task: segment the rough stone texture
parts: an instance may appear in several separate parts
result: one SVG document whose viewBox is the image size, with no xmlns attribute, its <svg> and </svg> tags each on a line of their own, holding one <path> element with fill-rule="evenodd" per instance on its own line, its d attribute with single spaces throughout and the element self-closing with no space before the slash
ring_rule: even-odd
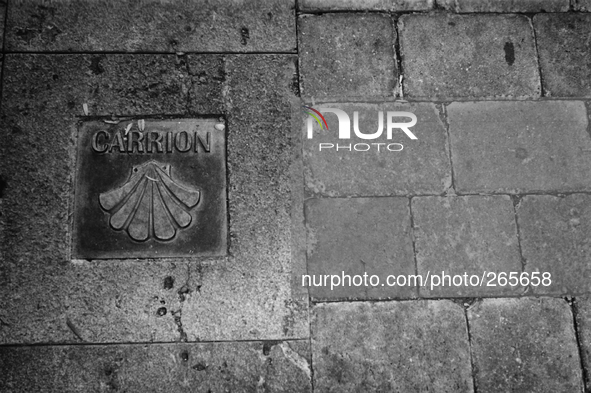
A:
<svg viewBox="0 0 591 393">
<path fill-rule="evenodd" d="M 573 7 L 574 11 L 587 12 L 591 12 L 591 0 L 573 0 Z"/>
<path fill-rule="evenodd" d="M 229 234 L 229 258 L 207 262 L 200 265 L 192 264 L 190 270 L 192 295 L 183 305 L 183 325 L 189 340 L 215 340 L 298 338 L 308 336 L 307 292 L 293 287 L 292 273 L 304 270 L 305 260 L 292 257 L 292 237 L 291 218 L 295 211 L 302 211 L 303 207 L 295 195 L 302 184 L 301 167 L 299 177 L 293 176 L 293 168 L 299 160 L 294 147 L 299 145 L 299 139 L 292 135 L 292 103 L 296 98 L 297 85 L 295 56 L 269 55 L 229 56 L 226 61 L 227 78 L 225 92 L 228 127 L 227 142 L 228 172 Z"/>
<path fill-rule="evenodd" d="M 310 351 L 308 342 L 268 342 L 262 342 L 147 345 L 97 346 L 0 347 L 0 390 L 7 392 L 70 392 L 111 391 L 150 392 L 160 391 L 173 392 L 220 392 L 226 391 L 239 392 L 269 391 L 278 392 L 311 392 L 309 361 Z"/>
<path fill-rule="evenodd" d="M 462 13 L 485 12 L 509 13 L 524 12 L 522 13 L 545 12 L 565 12 L 569 11 L 569 0 L 479 0 L 436 0 L 437 5 L 447 10 Z"/>
<path fill-rule="evenodd" d="M 540 82 L 532 29 L 528 18 L 521 15 L 457 15 L 444 13 L 402 15 L 399 21 L 399 25 L 402 65 L 405 75 L 403 86 L 406 95 L 413 98 L 433 98 L 437 99 L 460 98 L 523 98 L 540 96 Z"/>
<path fill-rule="evenodd" d="M 342 109 L 348 114 L 353 128 L 355 110 L 359 113 L 359 130 L 366 134 L 374 133 L 378 128 L 378 112 L 383 110 L 384 120 L 384 131 L 379 138 L 371 140 L 361 139 L 351 129 L 351 139 L 338 139 L 339 124 L 335 114 L 324 112 L 329 131 L 322 129 L 313 121 L 313 139 L 307 139 L 307 122 L 309 115 L 304 114 L 302 120 L 304 147 L 305 184 L 307 192 L 312 195 L 335 196 L 375 196 L 425 194 L 441 194 L 451 186 L 451 169 L 447 146 L 447 136 L 445 126 L 436 105 L 428 103 L 403 104 L 397 103 L 375 104 L 327 104 L 315 105 L 315 109 L 324 107 Z M 418 139 L 410 140 L 401 129 L 393 129 L 392 139 L 388 140 L 386 131 L 387 125 L 387 111 L 404 111 L 414 113 L 418 118 L 417 124 L 409 129 Z M 350 151 L 342 149 L 336 150 L 336 144 L 342 145 L 370 143 L 370 151 Z M 401 143 L 404 147 L 402 151 L 388 151 L 386 145 L 391 143 Z M 335 148 L 319 150 L 319 143 L 333 143 Z M 408 122 L 410 118 L 395 118 L 395 121 Z M 392 145 L 391 150 L 397 150 L 400 146 Z M 371 143 L 382 143 L 378 152 L 378 146 Z M 365 145 L 360 145 L 359 149 L 365 149 Z"/>
<path fill-rule="evenodd" d="M 395 59 L 394 46 L 396 33 L 389 15 L 375 14 L 345 14 L 304 15 L 298 18 L 298 24 L 300 71 L 302 83 L 302 95 L 318 98 L 341 96 L 393 96 L 398 76 Z"/>
<path fill-rule="evenodd" d="M 460 192 L 495 192 L 574 191 L 591 189 L 588 170 L 591 165 L 591 140 L 587 131 L 588 123 L 584 103 L 572 101 L 546 101 L 542 102 L 504 102 L 452 103 L 447 108 L 456 189 Z"/>
<path fill-rule="evenodd" d="M 189 90 L 189 112 L 192 114 L 219 114 L 225 112 L 223 97 L 223 88 L 227 76 L 224 68 L 225 64 L 223 56 L 200 56 L 189 55 L 187 65 L 191 81 L 191 86 Z"/>
<path fill-rule="evenodd" d="M 384 11 L 418 11 L 429 10 L 433 8 L 435 0 L 343 0 L 303 0 L 299 2 L 298 6 L 301 11 L 338 11 L 342 10 L 351 11 L 375 10 Z"/>
<path fill-rule="evenodd" d="M 548 298 L 542 299 L 523 298 L 519 299 L 487 299 L 468 310 L 477 391 L 484 392 L 510 391 L 517 392 L 579 392 L 583 390 L 580 363 L 573 323 L 573 317 L 568 304 L 564 300 Z"/>
<path fill-rule="evenodd" d="M 426 387 L 437 392 L 473 392 L 468 339 L 463 309 L 451 301 L 438 301 L 418 301 L 375 303 L 342 303 L 322 304 L 315 307 L 312 323 L 312 353 L 314 369 L 314 384 L 316 391 L 329 392 L 401 392 L 424 391 Z"/>
<path fill-rule="evenodd" d="M 591 240 L 588 235 L 591 231 L 591 196 L 583 194 L 573 194 L 563 198 L 552 196 L 526 196 L 521 202 L 517 211 L 522 251 L 527 263 L 526 270 L 530 272 L 551 273 L 551 285 L 547 286 L 542 285 L 532 286 L 532 291 L 537 294 L 578 294 L 591 292 L 591 283 L 588 279 L 591 273 L 589 262 L 591 258 Z"/>
<path fill-rule="evenodd" d="M 542 14 L 534 16 L 534 22 L 542 76 L 542 80 L 545 96 L 560 97 L 591 97 L 591 14 L 581 14 L 571 13 L 569 14 Z"/>
<path fill-rule="evenodd" d="M 29 51 L 107 51 L 182 52 L 187 51 L 210 52 L 283 52 L 296 50 L 295 17 L 295 4 L 293 0 L 272 0 L 268 1 L 246 0 L 225 1 L 221 0 L 202 1 L 190 0 L 171 1 L 161 0 L 122 2 L 117 0 L 93 1 L 75 1 L 67 0 L 47 2 L 43 0 L 18 0 L 9 10 L 6 41 L 8 50 Z"/>
<path fill-rule="evenodd" d="M 591 387 L 591 381 L 589 377 L 591 369 L 591 297 L 587 296 L 582 297 L 577 297 L 574 302 L 573 307 L 575 314 L 577 326 L 577 330 L 580 346 L 580 351 L 586 373 L 585 378 L 586 376 L 585 384 L 588 391 Z"/>
<path fill-rule="evenodd" d="M 330 280 L 328 286 L 310 286 L 310 294 L 315 299 L 366 299 L 403 297 L 407 298 L 416 296 L 415 286 L 384 286 L 387 276 L 393 274 L 415 274 L 415 267 L 411 234 L 409 203 L 407 198 L 372 198 L 330 199 L 311 199 L 306 202 L 306 208 L 308 248 L 308 274 L 312 276 L 316 275 L 318 284 L 322 275 L 331 274 L 342 277 L 343 273 L 350 276 L 367 274 L 378 276 L 381 283 L 376 286 L 368 285 L 354 286 L 356 285 L 337 286 L 331 291 Z"/>
<path fill-rule="evenodd" d="M 76 123 L 85 102 L 93 116 L 164 114 L 184 114 L 201 111 L 199 99 L 189 102 L 190 81 L 185 59 L 164 55 L 107 55 L 103 57 L 88 55 L 6 55 L 2 109 L 2 129 L 7 131 L 5 141 L 0 146 L 0 177 L 6 183 L 2 198 L 3 268 L 0 277 L 0 295 L 10 308 L 1 313 L 0 343 L 76 342 L 114 342 L 298 338 L 307 336 L 307 294 L 292 285 L 292 271 L 303 271 L 306 261 L 301 257 L 301 267 L 292 256 L 291 221 L 292 210 L 303 210 L 302 204 L 294 205 L 292 199 L 293 145 L 291 123 L 295 58 L 288 56 L 241 56 L 227 59 L 226 109 L 229 113 L 228 153 L 230 232 L 230 258 L 203 260 L 121 261 L 70 261 L 69 207 L 72 188 L 70 176 L 73 172 Z M 219 61 L 217 56 L 191 56 L 198 64 Z M 174 277 L 174 287 L 164 289 L 167 277 Z M 255 94 L 262 106 L 253 107 L 250 94 Z M 277 132 L 266 132 L 272 125 Z"/>
<path fill-rule="evenodd" d="M 522 268 L 512 201 L 508 196 L 469 196 L 467 197 L 418 197 L 412 199 L 412 209 L 418 274 L 426 276 L 428 272 L 442 276 L 442 271 L 449 275 L 476 275 L 481 281 L 484 272 L 521 272 Z M 516 286 L 487 286 L 488 277 L 485 273 L 485 282 L 480 288 L 468 285 L 454 286 L 447 281 L 445 286 L 430 288 L 426 284 L 419 289 L 420 295 L 433 297 L 452 296 L 466 297 L 477 296 L 508 295 L 523 292 L 523 288 Z"/>
</svg>

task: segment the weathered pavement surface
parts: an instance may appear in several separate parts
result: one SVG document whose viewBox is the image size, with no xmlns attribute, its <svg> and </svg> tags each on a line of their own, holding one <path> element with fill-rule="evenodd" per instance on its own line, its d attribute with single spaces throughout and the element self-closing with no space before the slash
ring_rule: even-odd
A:
<svg viewBox="0 0 591 393">
<path fill-rule="evenodd" d="M 556 392 L 591 392 L 591 2 L 587 0 L 350 0 L 136 1 L 0 0 L 0 27 L 3 31 L 0 132 L 0 389 L 4 392 Z M 82 122 L 111 120 L 115 117 L 219 118 L 226 123 L 228 250 L 223 257 L 86 260 L 73 258 L 71 246 L 78 128 Z M 319 151 L 319 143 L 336 143 L 336 116 L 326 114 L 331 132 L 313 124 L 314 139 L 308 139 L 301 104 L 357 111 L 362 132 L 377 129 L 376 111 L 404 110 L 417 115 L 416 142 L 403 136 L 404 151 Z M 302 286 L 302 275 L 341 274 L 406 275 L 419 274 L 550 273 L 552 285 L 440 286 Z"/>
</svg>

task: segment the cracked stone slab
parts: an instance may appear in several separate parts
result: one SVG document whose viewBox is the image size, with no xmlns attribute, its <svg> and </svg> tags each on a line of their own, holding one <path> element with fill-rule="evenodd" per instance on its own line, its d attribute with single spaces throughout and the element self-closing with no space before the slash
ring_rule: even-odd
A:
<svg viewBox="0 0 591 393">
<path fill-rule="evenodd" d="M 191 83 L 188 70 L 198 70 L 204 63 L 207 82 L 219 76 L 219 56 L 129 55 L 6 55 L 5 61 L 1 127 L 11 136 L 0 147 L 0 176 L 4 181 L 1 224 L 3 240 L 0 244 L 4 264 L 0 277 L 0 293 L 12 312 L 0 312 L 0 342 L 4 344 L 39 343 L 90 343 L 196 341 L 302 338 L 308 335 L 307 290 L 294 285 L 293 275 L 305 270 L 305 259 L 292 235 L 292 216 L 303 210 L 303 198 L 292 184 L 302 184 L 293 147 L 299 146 L 299 109 L 293 117 L 295 56 L 227 56 L 223 69 L 228 72 L 222 88 L 208 91 L 225 104 L 216 107 L 228 112 L 228 182 L 230 221 L 229 249 L 232 257 L 214 259 L 112 260 L 102 261 L 70 260 L 70 204 L 77 121 L 84 115 L 84 103 L 90 116 L 103 116 L 111 122 L 111 115 L 139 117 L 150 113 L 187 115 L 207 100 L 189 101 Z M 262 107 L 253 107 L 251 94 L 256 94 Z M 185 63 L 196 59 L 193 69 Z M 214 95 L 224 90 L 225 99 Z M 297 119 L 297 129 L 293 128 L 292 118 Z"/>
<path fill-rule="evenodd" d="M 387 119 L 383 119 L 384 129 L 381 135 L 375 139 L 360 139 L 351 129 L 351 139 L 339 139 L 339 125 L 336 114 L 324 112 L 329 130 L 322 128 L 316 123 L 312 123 L 312 138 L 307 137 L 308 115 L 302 117 L 302 131 L 304 143 L 304 162 L 305 188 L 309 195 L 320 196 L 383 196 L 425 194 L 441 194 L 451 186 L 451 169 L 447 146 L 447 137 L 445 124 L 436 105 L 429 103 L 414 103 L 410 104 L 394 103 L 375 104 L 355 103 L 328 103 L 315 105 L 315 109 L 326 107 L 340 109 L 346 112 L 354 126 L 354 112 L 358 113 L 360 132 L 367 134 L 375 133 L 378 128 L 379 112 L 383 112 L 383 118 L 387 117 L 387 111 L 401 111 L 413 113 L 418 118 L 417 124 L 409 129 L 418 139 L 410 140 L 401 129 L 392 130 L 392 139 L 387 139 Z M 334 148 L 320 150 L 320 143 L 333 143 Z M 394 117 L 395 121 L 408 122 L 408 118 Z M 346 148 L 337 150 L 337 145 L 352 146 L 350 151 Z M 393 143 L 402 145 L 402 151 L 398 145 L 388 146 Z M 360 149 L 355 151 L 357 143 Z"/>
<path fill-rule="evenodd" d="M 568 12 L 570 7 L 569 0 L 522 0 L 518 1 L 512 0 L 437 0 L 437 5 L 445 9 L 460 13 L 486 12 L 507 13 L 523 13 L 546 12 Z"/>
<path fill-rule="evenodd" d="M 591 196 L 584 194 L 573 194 L 563 197 L 558 197 L 547 195 L 526 196 L 522 200 L 517 210 L 522 251 L 526 262 L 526 270 L 531 273 L 538 272 L 541 279 L 544 273 L 550 273 L 550 285 L 531 285 L 532 292 L 536 294 L 578 294 L 591 292 L 591 284 L 588 278 L 591 273 L 591 267 L 588 262 L 591 257 L 591 241 L 588 235 L 591 231 Z"/>
<path fill-rule="evenodd" d="M 330 303 L 317 305 L 313 310 L 312 329 L 312 354 L 314 369 L 314 385 L 316 390 L 328 392 L 393 391 L 400 392 L 423 391 L 426 386 L 438 392 L 473 392 L 469 347 L 463 308 L 448 300 L 430 301 Z"/>
<path fill-rule="evenodd" d="M 591 65 L 588 54 L 591 50 L 591 14 L 573 13 L 567 14 L 540 14 L 535 16 L 533 20 L 536 33 L 544 91 L 546 97 L 591 97 Z"/>
<path fill-rule="evenodd" d="M 584 103 L 577 101 L 533 101 L 529 102 L 476 102 L 452 103 L 447 108 L 456 191 L 461 192 L 507 192 L 586 191 L 591 189 L 587 170 L 591 165 L 591 142 L 588 131 L 589 124 Z"/>
<path fill-rule="evenodd" d="M 437 275 L 443 278 L 443 272 L 448 275 L 477 275 L 480 282 L 485 275 L 485 284 L 481 287 L 465 285 L 466 279 L 459 285 L 454 285 L 451 277 L 447 282 L 441 281 L 447 285 L 430 287 L 431 280 L 419 288 L 420 296 L 437 297 L 474 297 L 518 294 L 525 289 L 518 286 L 487 286 L 487 273 L 521 272 L 522 267 L 519 249 L 513 204 L 508 196 L 463 196 L 453 197 L 417 197 L 412 199 L 412 208 L 417 266 L 417 270 L 423 277 Z"/>
<path fill-rule="evenodd" d="M 131 2 L 112 0 L 99 2 L 89 1 L 54 1 L 49 4 L 42 0 L 18 0 L 18 6 L 10 7 L 7 20 L 6 48 L 16 51 L 58 51 L 62 52 L 103 51 L 142 52 L 296 52 L 295 0 L 272 0 L 268 1 L 246 0 L 235 2 L 216 0 L 204 2 L 193 0 L 170 1 L 162 0 Z"/>
<path fill-rule="evenodd" d="M 581 369 L 571 310 L 568 303 L 562 299 L 554 298 L 521 298 L 519 299 L 487 299 L 468 309 L 472 351 L 475 371 L 475 380 L 478 391 L 568 392 L 576 392 L 583 391 Z"/>
<path fill-rule="evenodd" d="M 540 96 L 540 82 L 533 33 L 529 19 L 522 15 L 458 15 L 446 13 L 402 15 L 399 20 L 399 25 L 402 66 L 405 71 L 404 91 L 409 97 L 432 99 L 475 98 L 534 98 Z"/>
<path fill-rule="evenodd" d="M 100 391 L 110 390 L 123 391 L 165 391 L 169 392 L 220 391 L 245 392 L 262 391 L 285 392 L 311 392 L 309 343 L 301 341 L 267 342 L 173 344 L 131 345 L 0 347 L 0 368 L 4 371 L 0 377 L 0 390 L 14 392 L 29 392 L 42 390 L 48 392 Z"/>
<path fill-rule="evenodd" d="M 382 281 L 382 286 L 357 286 L 353 283 L 334 287 L 322 285 L 310 285 L 309 290 L 311 295 L 315 300 L 356 299 L 409 298 L 416 296 L 416 287 L 383 286 L 388 274 L 415 274 L 412 239 L 410 232 L 410 219 L 409 202 L 407 198 L 364 198 L 344 199 L 307 199 L 305 213 L 307 220 L 308 257 L 307 274 L 315 278 L 316 282 L 320 284 L 319 278 L 326 274 L 342 277 L 342 273 L 352 276 L 375 275 Z"/>
<path fill-rule="evenodd" d="M 323 98 L 341 96 L 393 96 L 398 76 L 395 59 L 394 46 L 396 34 L 390 15 L 372 14 L 338 13 L 340 14 L 304 15 L 298 18 L 299 58 L 302 84 L 302 94 L 306 97 Z"/>
<path fill-rule="evenodd" d="M 301 0 L 298 5 L 301 11 L 387 11 L 423 11 L 432 9 L 436 0 Z"/>
</svg>

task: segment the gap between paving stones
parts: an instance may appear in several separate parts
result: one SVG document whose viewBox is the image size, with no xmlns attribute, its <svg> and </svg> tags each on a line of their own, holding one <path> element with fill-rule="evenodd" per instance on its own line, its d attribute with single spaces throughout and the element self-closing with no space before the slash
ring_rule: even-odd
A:
<svg viewBox="0 0 591 393">
<path fill-rule="evenodd" d="M 36 343 L 22 343 L 0 344 L 0 348 L 38 347 L 68 347 L 72 346 L 81 347 L 121 346 L 153 345 L 162 346 L 176 346 L 186 344 L 213 344 L 220 343 L 224 344 L 233 343 L 268 343 L 291 342 L 305 342 L 309 340 L 309 338 L 290 338 L 288 339 L 278 339 L 244 340 L 240 339 L 230 340 L 215 340 L 193 341 L 162 341 L 118 342 L 88 342 L 84 341 L 80 342 L 74 342 L 62 343 L 58 342 Z"/>
</svg>

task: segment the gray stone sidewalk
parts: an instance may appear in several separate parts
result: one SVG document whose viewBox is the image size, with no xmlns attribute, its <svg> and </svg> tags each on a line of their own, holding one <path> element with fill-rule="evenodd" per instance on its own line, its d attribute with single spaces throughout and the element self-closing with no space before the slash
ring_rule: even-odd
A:
<svg viewBox="0 0 591 393">
<path fill-rule="evenodd" d="M 2 34 L 0 116 L 0 389 L 7 392 L 511 392 L 591 392 L 591 239 L 591 3 L 587 0 L 352 0 L 132 1 L 0 0 Z M 75 212 L 78 134 L 88 121 L 114 125 L 120 120 L 187 119 L 219 120 L 225 135 L 228 245 L 222 256 L 74 259 L 71 230 Z M 325 112 L 327 124 L 312 123 L 310 140 L 303 106 L 333 108 L 358 115 L 357 127 L 367 134 L 379 128 L 376 112 L 407 111 L 417 116 L 416 141 L 397 130 L 390 141 L 383 135 L 378 142 L 404 144 L 404 150 L 319 149 L 320 144 L 372 143 L 356 136 L 347 141 L 337 139 L 337 116 Z M 552 280 L 491 286 L 354 286 L 302 285 L 303 275 L 429 275 L 444 272 L 451 275 L 549 274 Z"/>
</svg>

